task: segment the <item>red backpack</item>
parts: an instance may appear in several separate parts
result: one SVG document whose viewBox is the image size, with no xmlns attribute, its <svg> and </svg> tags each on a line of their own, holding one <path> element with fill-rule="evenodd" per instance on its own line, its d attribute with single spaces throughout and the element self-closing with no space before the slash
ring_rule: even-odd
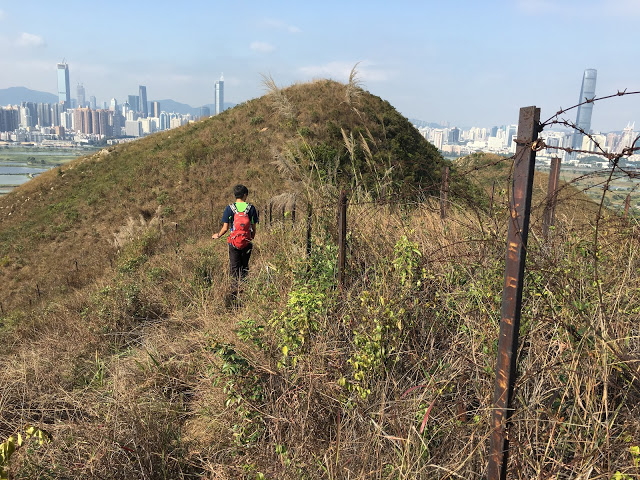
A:
<svg viewBox="0 0 640 480">
<path fill-rule="evenodd" d="M 233 220 L 232 230 L 227 240 L 229 244 L 240 250 L 244 249 L 250 245 L 251 243 L 253 231 L 248 213 L 252 204 L 248 204 L 243 212 L 239 212 L 235 204 L 236 203 L 230 205 L 232 211 L 234 215 Z"/>
</svg>

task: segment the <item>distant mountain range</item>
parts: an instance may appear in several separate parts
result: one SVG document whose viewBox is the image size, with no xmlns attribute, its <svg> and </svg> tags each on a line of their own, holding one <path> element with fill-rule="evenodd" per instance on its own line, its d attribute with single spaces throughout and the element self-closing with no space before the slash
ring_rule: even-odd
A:
<svg viewBox="0 0 640 480">
<path fill-rule="evenodd" d="M 0 89 L 0 106 L 13 105 L 18 105 L 22 102 L 47 103 L 57 103 L 58 99 L 57 95 L 46 92 L 32 90 L 25 87 L 8 87 L 10 88 Z M 169 99 L 159 100 L 161 110 L 171 113 L 190 114 L 195 117 L 200 115 L 200 107 L 195 107 Z M 215 104 L 208 104 L 203 106 L 209 107 L 211 114 L 215 112 Z M 232 103 L 225 103 L 225 110 L 236 106 Z"/>
<path fill-rule="evenodd" d="M 441 128 L 445 128 L 444 126 L 438 123 L 431 122 L 427 122 L 422 120 L 416 119 L 408 119 L 411 124 L 417 126 L 415 127 L 420 127 Z"/>
<path fill-rule="evenodd" d="M 58 100 L 58 96 L 50 93 L 32 90 L 25 87 L 12 87 L 4 89 L 0 89 L 0 106 L 13 105 L 19 105 L 22 101 L 40 103 L 56 103 Z"/>
</svg>

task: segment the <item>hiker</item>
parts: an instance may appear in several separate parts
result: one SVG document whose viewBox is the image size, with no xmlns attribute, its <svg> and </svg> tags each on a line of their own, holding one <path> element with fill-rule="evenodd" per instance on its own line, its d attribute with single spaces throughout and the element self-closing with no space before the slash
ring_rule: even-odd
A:
<svg viewBox="0 0 640 480">
<path fill-rule="evenodd" d="M 248 274 L 249 262 L 252 250 L 252 241 L 255 237 L 257 224 L 259 220 L 257 209 L 252 205 L 246 202 L 249 192 L 246 186 L 240 184 L 235 186 L 233 191 L 236 201 L 225 208 L 222 218 L 222 226 L 219 232 L 213 234 L 212 239 L 218 239 L 230 229 L 232 230 L 227 239 L 229 246 L 229 270 L 231 278 L 233 291 L 237 292 L 240 280 L 244 279 Z"/>
</svg>

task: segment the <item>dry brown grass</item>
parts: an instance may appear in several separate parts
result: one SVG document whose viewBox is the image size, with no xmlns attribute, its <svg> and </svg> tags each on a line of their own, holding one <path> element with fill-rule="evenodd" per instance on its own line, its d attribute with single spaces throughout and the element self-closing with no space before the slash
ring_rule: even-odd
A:
<svg viewBox="0 0 640 480">
<path fill-rule="evenodd" d="M 345 87 L 324 81 L 287 88 L 286 97 L 296 108 L 296 125 L 288 125 L 267 101 L 252 101 L 220 116 L 76 162 L 60 174 L 51 171 L 0 200 L 0 248 L 4 259 L 0 272 L 4 354 L 0 359 L 0 439 L 31 422 L 54 434 L 51 444 L 19 450 L 9 463 L 13 478 L 219 478 L 338 479 L 483 478 L 486 467 L 507 218 L 508 180 L 499 180 L 492 216 L 453 188 L 446 221 L 440 220 L 437 199 L 422 195 L 418 198 L 375 197 L 364 189 L 350 191 L 347 286 L 340 294 L 331 277 L 335 256 L 336 186 L 316 189 L 277 170 L 272 152 L 287 153 L 292 166 L 313 165 L 314 157 L 298 158 L 317 141 L 338 140 L 364 122 L 377 101 L 364 94 L 357 98 L 359 112 L 344 103 Z M 551 242 L 544 242 L 540 233 L 546 177 L 537 176 L 528 258 L 512 438 L 511 475 L 517 478 L 610 478 L 617 470 L 631 477 L 639 473 L 629 449 L 640 440 L 638 372 L 640 349 L 637 304 L 639 291 L 637 225 L 609 215 L 598 221 L 599 256 L 595 258 L 593 206 L 569 188 L 563 190 Z M 210 240 L 234 182 L 247 183 L 262 214 L 249 277 L 239 303 L 227 306 L 227 244 Z M 314 293 L 321 293 L 322 307 L 299 316 L 305 341 L 283 360 L 282 343 L 295 309 Z M 372 121 L 363 132 L 377 140 L 366 144 L 363 165 L 384 153 L 385 128 Z M 313 201 L 313 260 L 307 263 L 305 201 Z M 381 360 L 358 377 L 354 362 L 378 351 Z M 244 444 L 237 432 L 249 424 L 261 434 Z M 230 360 L 219 353 L 223 344 L 239 356 Z M 263 209 L 273 199 L 275 206 L 270 224 Z M 327 121 L 341 119 L 327 136 Z M 507 178 L 487 168 L 478 174 Z M 374 337 L 375 325 L 383 325 L 381 340 Z M 296 200 L 296 222 L 291 221 L 292 198 Z M 242 367 L 239 374 L 229 374 L 228 365 Z"/>
</svg>

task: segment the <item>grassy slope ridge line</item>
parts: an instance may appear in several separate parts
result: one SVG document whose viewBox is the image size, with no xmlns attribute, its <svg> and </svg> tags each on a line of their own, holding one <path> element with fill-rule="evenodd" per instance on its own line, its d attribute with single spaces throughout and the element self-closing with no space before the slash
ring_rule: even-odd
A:
<svg viewBox="0 0 640 480">
<path fill-rule="evenodd" d="M 41 175 L 0 199 L 0 302 L 2 309 L 0 328 L 5 354 L 0 364 L 0 381 L 2 388 L 0 436 L 5 439 L 27 421 L 47 426 L 58 440 L 41 453 L 60 468 L 59 474 L 87 479 L 95 467 L 87 458 L 91 451 L 102 451 L 98 469 L 110 476 L 118 470 L 123 478 L 147 478 L 153 471 L 189 471 L 182 461 L 169 462 L 157 453 L 164 448 L 181 458 L 188 444 L 175 443 L 187 419 L 193 442 L 213 428 L 226 442 L 226 427 L 207 417 L 192 414 L 209 403 L 207 399 L 220 393 L 198 382 L 212 360 L 207 352 L 211 334 L 217 339 L 229 338 L 232 321 L 220 310 L 225 287 L 226 253 L 223 243 L 212 244 L 209 237 L 236 181 L 247 184 L 252 192 L 251 200 L 260 208 L 273 197 L 284 192 L 299 194 L 300 185 L 281 175 L 272 160 L 285 152 L 299 152 L 315 160 L 318 177 L 335 185 L 365 189 L 377 181 L 376 170 L 387 171 L 385 187 L 390 192 L 399 185 L 412 186 L 438 179 L 443 159 L 389 104 L 363 91 L 355 108 L 346 99 L 346 86 L 330 81 L 320 81 L 283 90 L 295 108 L 295 115 L 284 117 L 274 107 L 274 94 L 253 100 L 209 119 L 100 152 Z M 284 298 L 291 282 L 291 267 L 301 252 L 282 248 L 294 232 L 260 236 L 254 262 L 257 272 L 266 271 L 277 298 Z M 342 133 L 368 139 L 348 153 Z M 133 467 L 126 455 L 134 449 L 139 461 Z M 88 469 L 73 470 L 80 457 Z M 25 477 L 36 479 L 27 461 Z M 112 419 L 125 417 L 124 425 Z"/>
<path fill-rule="evenodd" d="M 272 94 L 250 101 L 220 115 L 181 128 L 150 136 L 130 144 L 117 146 L 44 174 L 0 199 L 0 281 L 3 286 L 0 300 L 5 311 L 24 308 L 45 296 L 49 298 L 92 280 L 112 264 L 118 250 L 116 236 L 134 223 L 155 221 L 167 231 L 172 227 L 177 241 L 204 234 L 217 225 L 218 210 L 229 200 L 230 186 L 238 181 L 247 184 L 252 192 L 252 200 L 261 209 L 271 197 L 291 189 L 272 163 L 275 155 L 282 153 L 291 139 L 303 142 L 312 151 L 322 175 L 338 177 L 349 186 L 356 170 L 360 182 L 370 185 L 378 171 L 390 170 L 391 183 L 415 186 L 418 181 L 432 186 L 438 182 L 443 158 L 387 103 L 367 93 L 359 97 L 358 112 L 345 101 L 345 86 L 328 80 L 290 87 L 284 92 L 296 110 L 289 119 L 274 112 Z M 344 145 L 341 129 L 356 138 L 356 151 L 362 148 L 361 135 L 366 136 L 372 155 L 368 164 L 358 151 L 351 159 Z"/>
</svg>

